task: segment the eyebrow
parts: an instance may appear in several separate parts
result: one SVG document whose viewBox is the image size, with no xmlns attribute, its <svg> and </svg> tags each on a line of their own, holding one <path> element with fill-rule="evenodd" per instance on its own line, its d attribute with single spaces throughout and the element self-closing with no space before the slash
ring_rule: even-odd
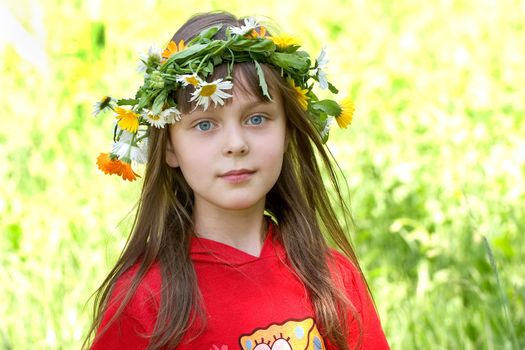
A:
<svg viewBox="0 0 525 350">
<path fill-rule="evenodd" d="M 267 106 L 274 105 L 275 105 L 274 101 L 269 100 L 263 101 L 265 100 L 254 101 L 256 102 L 247 103 L 244 107 L 243 105 L 242 109 L 245 110 L 263 105 Z"/>
</svg>

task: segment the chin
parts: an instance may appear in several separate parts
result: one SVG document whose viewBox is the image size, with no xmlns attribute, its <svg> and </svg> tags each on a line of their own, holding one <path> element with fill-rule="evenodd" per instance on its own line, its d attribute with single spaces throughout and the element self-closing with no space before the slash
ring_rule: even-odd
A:
<svg viewBox="0 0 525 350">
<path fill-rule="evenodd" d="M 261 199 L 245 198 L 247 197 L 243 198 L 231 198 L 231 200 L 220 202 L 222 203 L 217 203 L 219 207 L 222 207 L 223 209 L 232 210 L 245 210 L 258 206 L 260 203 Z M 264 197 L 263 200 L 264 202 Z"/>
<path fill-rule="evenodd" d="M 233 203 L 225 203 L 222 205 L 220 206 L 224 209 L 229 210 L 246 210 L 251 208 L 255 206 L 256 203 L 250 202 L 235 202 Z"/>
</svg>

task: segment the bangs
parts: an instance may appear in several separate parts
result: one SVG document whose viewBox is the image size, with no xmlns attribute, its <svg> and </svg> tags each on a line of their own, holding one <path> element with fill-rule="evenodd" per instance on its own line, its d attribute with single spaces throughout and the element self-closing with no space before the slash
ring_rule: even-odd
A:
<svg viewBox="0 0 525 350">
<path fill-rule="evenodd" d="M 233 95 L 233 89 L 252 97 L 260 101 L 268 101 L 268 97 L 264 96 L 261 88 L 259 84 L 259 79 L 254 62 L 241 62 L 234 64 L 232 75 L 233 88 L 227 92 Z M 175 93 L 175 99 L 179 109 L 182 113 L 186 114 L 192 111 L 197 106 L 197 101 L 189 102 L 195 89 L 194 85 L 189 85 L 186 87 L 179 88 Z M 273 98 L 273 94 L 279 93 L 279 87 L 285 82 L 274 69 L 264 64 L 260 64 L 264 74 L 270 96 Z M 218 79 L 226 80 L 228 73 L 227 64 L 222 64 L 215 67 L 213 74 L 207 79 L 208 83 Z M 224 100 L 226 105 L 232 102 L 232 97 Z"/>
</svg>

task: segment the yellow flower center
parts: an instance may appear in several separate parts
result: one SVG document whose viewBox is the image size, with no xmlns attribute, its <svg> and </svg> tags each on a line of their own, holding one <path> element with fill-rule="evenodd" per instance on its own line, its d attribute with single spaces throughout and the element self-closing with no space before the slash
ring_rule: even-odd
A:
<svg viewBox="0 0 525 350">
<path fill-rule="evenodd" d="M 160 115 L 156 115 L 150 114 L 149 116 L 151 120 L 157 121 L 160 120 Z"/>
<path fill-rule="evenodd" d="M 194 86 L 197 86 L 198 85 L 198 81 L 196 77 L 194 76 L 190 76 L 192 77 L 186 77 L 185 80 L 188 84 L 190 84 Z"/>
<path fill-rule="evenodd" d="M 217 85 L 215 84 L 209 84 L 211 85 L 206 85 L 202 87 L 200 94 L 201 96 L 208 97 L 212 95 L 216 92 L 217 88 Z"/>
</svg>

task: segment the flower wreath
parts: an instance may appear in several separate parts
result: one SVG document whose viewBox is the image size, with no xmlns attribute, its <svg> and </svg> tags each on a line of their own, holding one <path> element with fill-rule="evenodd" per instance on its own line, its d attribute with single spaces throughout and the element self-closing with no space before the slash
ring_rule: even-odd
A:
<svg viewBox="0 0 525 350">
<path fill-rule="evenodd" d="M 193 85 L 195 89 L 190 100 L 206 110 L 212 102 L 222 106 L 225 99 L 233 96 L 225 91 L 233 89 L 231 74 L 235 62 L 254 62 L 263 95 L 271 99 L 263 71 L 260 63 L 268 64 L 280 69 L 281 74 L 295 90 L 300 105 L 308 114 L 319 131 L 324 143 L 327 139 L 331 122 L 334 118 L 340 127 L 345 128 L 351 123 L 354 109 L 353 104 L 349 98 L 344 99 L 340 104 L 330 99 L 319 100 L 312 90 L 315 80 L 322 89 L 328 89 L 333 93 L 339 92 L 328 80 L 324 69 L 327 63 L 325 49 L 321 52 L 312 67 L 308 52 L 299 50 L 300 46 L 294 38 L 289 36 L 267 36 L 265 27 L 261 26 L 252 18 L 247 18 L 241 27 L 227 27 L 225 40 L 212 39 L 223 25 L 213 26 L 204 30 L 187 44 L 182 40 L 178 43 L 171 41 L 161 54 L 160 49 L 150 48 L 148 54 L 141 57 L 139 70 L 145 72 L 144 84 L 140 87 L 133 99 L 116 99 L 106 96 L 95 104 L 93 114 L 97 115 L 102 111 L 110 109 L 115 112 L 117 121 L 114 128 L 114 143 L 110 153 L 101 153 L 97 159 L 98 166 L 104 173 L 120 175 L 125 180 L 134 181 L 138 175 L 132 168 L 132 162 L 143 164 L 147 162 L 147 146 L 150 127 L 162 128 L 181 120 L 181 114 L 174 99 L 174 93 L 178 88 Z M 214 67 L 226 62 L 228 69 L 227 80 L 219 79 L 209 82 L 205 80 L 214 72 Z"/>
</svg>

